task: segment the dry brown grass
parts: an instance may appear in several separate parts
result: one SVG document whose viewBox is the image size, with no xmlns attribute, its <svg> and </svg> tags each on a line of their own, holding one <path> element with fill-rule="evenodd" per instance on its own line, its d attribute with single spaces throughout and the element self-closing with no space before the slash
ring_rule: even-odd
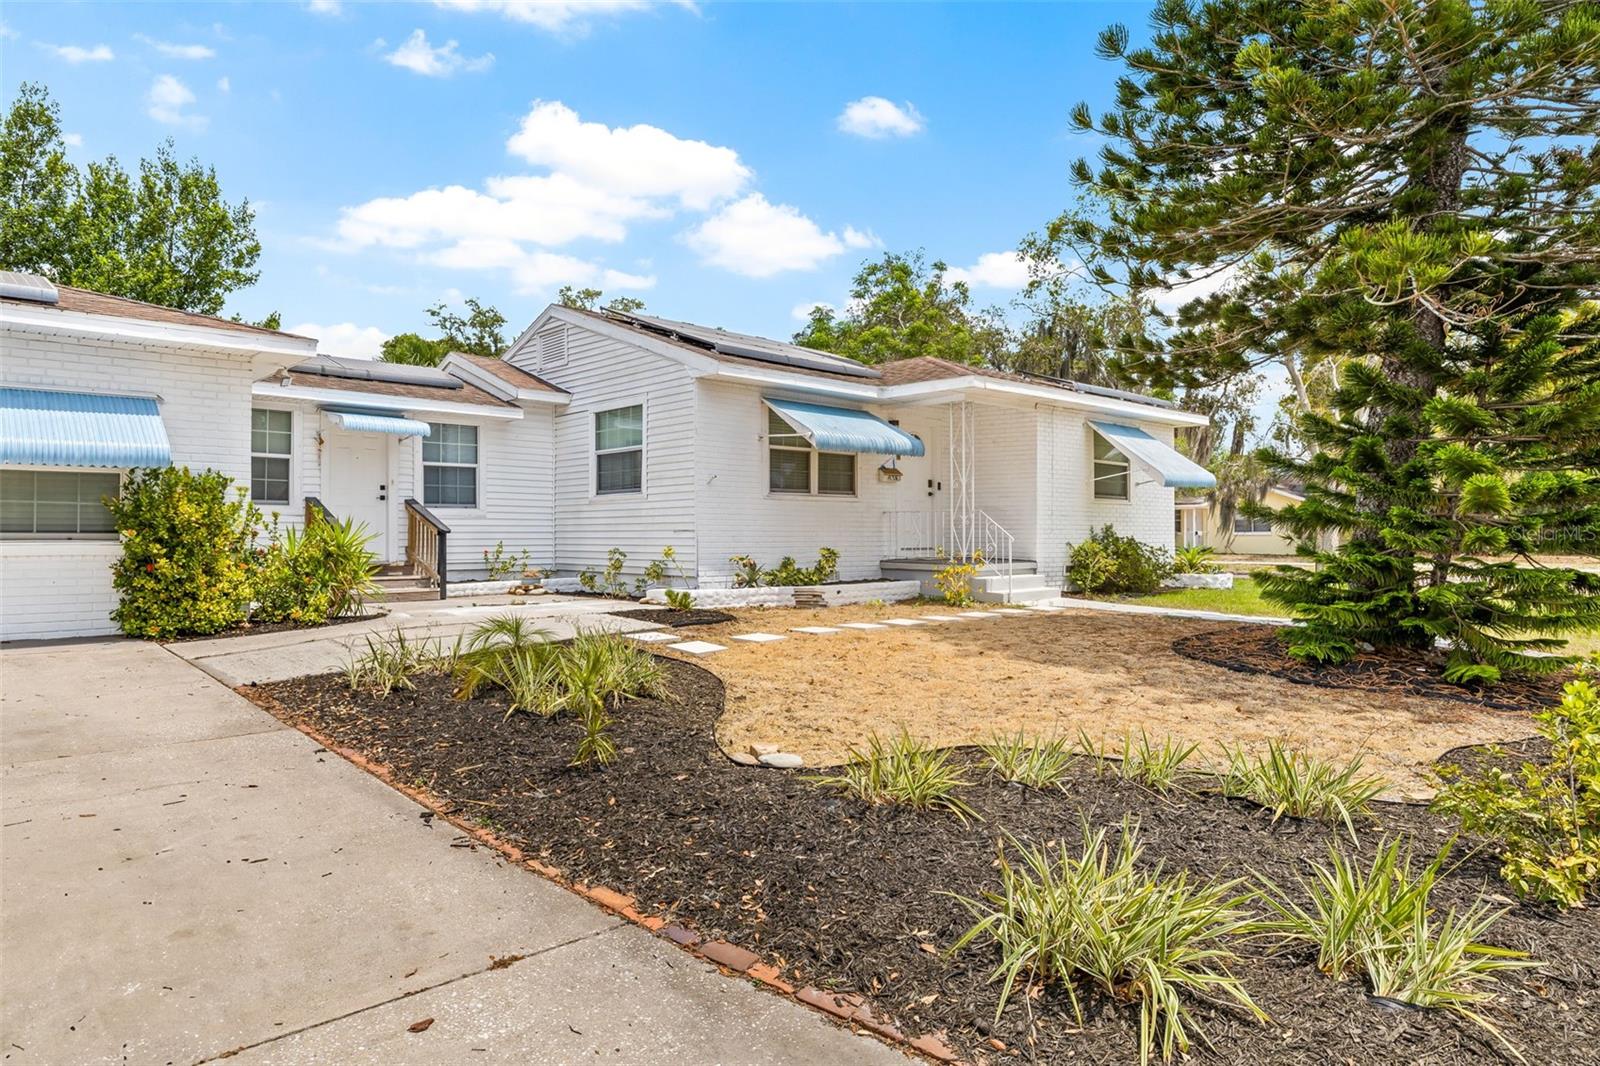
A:
<svg viewBox="0 0 1600 1066">
<path fill-rule="evenodd" d="M 836 763 L 871 735 L 907 730 L 913 737 L 943 746 L 976 743 L 998 732 L 1075 736 L 1080 729 L 1115 749 L 1121 736 L 1140 729 L 1199 743 L 1209 754 L 1220 743 L 1258 747 L 1273 739 L 1307 752 L 1341 760 L 1362 752 L 1369 768 L 1392 781 L 1395 795 L 1427 795 L 1424 769 L 1442 753 L 1457 746 L 1523 738 L 1532 732 L 1524 716 L 1478 709 L 1462 702 L 1297 685 L 1263 675 L 1240 674 L 1181 657 L 1171 650 L 1172 640 L 1217 625 L 1213 622 L 1075 610 L 813 636 L 789 632 L 794 626 L 957 612 L 934 606 L 893 605 L 816 611 L 740 610 L 738 623 L 687 631 L 693 638 L 728 644 L 728 650 L 696 661 L 726 681 L 727 705 L 718 737 L 730 751 L 758 742 L 775 743 L 817 765 Z M 759 631 L 785 633 L 790 639 L 768 645 L 729 641 L 732 634 Z"/>
</svg>

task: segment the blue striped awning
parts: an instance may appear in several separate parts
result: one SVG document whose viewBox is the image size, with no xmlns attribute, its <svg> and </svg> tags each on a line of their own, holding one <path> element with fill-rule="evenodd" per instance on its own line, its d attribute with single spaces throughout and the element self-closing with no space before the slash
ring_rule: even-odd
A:
<svg viewBox="0 0 1600 1066">
<path fill-rule="evenodd" d="M 170 466 L 171 446 L 154 398 L 122 396 L 7 387 L 0 389 L 0 465 L 121 468 Z"/>
<path fill-rule="evenodd" d="M 1166 444 L 1139 428 L 1115 423 L 1091 421 L 1090 426 L 1114 447 L 1154 472 L 1163 486 L 1175 488 L 1213 488 L 1217 484 L 1214 475 Z"/>
<path fill-rule="evenodd" d="M 334 425 L 350 431 L 384 433 L 401 437 L 429 437 L 431 430 L 428 423 L 396 414 L 358 411 L 325 410 Z"/>
<path fill-rule="evenodd" d="M 884 454 L 898 456 L 923 456 L 925 451 L 923 441 L 867 412 L 788 400 L 764 399 L 766 405 L 818 449 L 823 451 Z"/>
</svg>

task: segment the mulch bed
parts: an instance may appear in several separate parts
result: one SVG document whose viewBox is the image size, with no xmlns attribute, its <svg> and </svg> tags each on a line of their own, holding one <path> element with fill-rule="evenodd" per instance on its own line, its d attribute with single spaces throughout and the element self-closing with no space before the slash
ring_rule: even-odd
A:
<svg viewBox="0 0 1600 1066">
<path fill-rule="evenodd" d="M 314 624 L 288 622 L 256 624 L 248 623 L 212 634 L 189 634 L 164 639 L 160 643 L 185 643 L 195 641 L 221 639 L 297 630 L 313 630 L 345 625 L 386 617 L 387 612 L 375 612 L 359 615 L 346 616 Z"/>
<path fill-rule="evenodd" d="M 1560 701 L 1562 685 L 1569 679 L 1568 671 L 1540 678 L 1509 678 L 1488 687 L 1454 684 L 1443 679 L 1444 657 L 1417 651 L 1360 652 L 1347 663 L 1334 665 L 1314 664 L 1289 656 L 1281 629 L 1255 624 L 1236 624 L 1174 640 L 1171 648 L 1180 655 L 1237 672 L 1267 674 L 1292 683 L 1331 688 L 1372 690 L 1376 694 L 1404 694 L 1463 702 L 1492 710 L 1537 711 Z"/>
<path fill-rule="evenodd" d="M 1271 820 L 1252 804 L 1199 795 L 1161 795 L 1078 768 L 1062 793 L 1041 794 L 983 778 L 975 752 L 957 752 L 974 783 L 962 795 L 983 817 L 966 825 L 948 814 L 873 806 L 822 790 L 799 773 L 735 766 L 717 749 L 712 733 L 724 701 L 721 681 L 693 664 L 662 660 L 674 699 L 629 701 L 616 712 L 620 762 L 602 773 L 567 768 L 580 728 L 570 719 L 504 718 L 500 693 L 456 702 L 444 677 L 419 678 L 417 690 L 382 698 L 350 692 L 338 676 L 303 678 L 262 686 L 280 712 L 376 763 L 572 879 L 634 895 L 640 911 L 658 910 L 780 963 L 786 981 L 866 995 L 908 1035 L 944 1031 L 968 1061 L 1136 1063 L 1138 1010 L 1089 994 L 1081 1029 L 1060 989 L 1016 998 L 997 1022 L 992 951 L 973 948 L 942 957 L 971 920 L 949 893 L 977 896 L 993 884 L 997 840 L 1002 831 L 1033 843 L 1077 840 L 1080 823 L 1114 827 L 1128 814 L 1143 826 L 1147 859 L 1202 877 L 1265 876 L 1288 888 L 1342 836 L 1323 824 Z M 1473 1065 L 1507 1058 L 1496 1043 L 1473 1024 L 1443 1012 L 1386 1009 L 1369 1001 L 1359 982 L 1335 982 L 1318 972 L 1308 951 L 1273 953 L 1265 942 L 1249 941 L 1235 973 L 1274 1021 L 1259 1025 L 1232 1008 L 1199 1004 L 1196 1011 L 1215 1048 L 1196 1045 L 1196 1059 L 1234 1064 L 1424 1063 Z M 1531 952 L 1542 965 L 1507 978 L 1488 1012 L 1532 1062 L 1594 1064 L 1600 1041 L 1600 907 L 1561 914 L 1525 905 L 1514 908 L 1494 930 L 1497 943 Z M 1428 854 L 1447 838 L 1447 826 L 1420 807 L 1385 804 L 1361 838 L 1369 852 L 1384 831 L 1412 834 Z M 1464 854 L 1436 891 L 1444 904 L 1502 891 L 1490 857 Z"/>
<path fill-rule="evenodd" d="M 612 616 L 659 623 L 674 628 L 720 624 L 737 621 L 736 616 L 725 612 L 705 609 L 652 609 L 645 608 L 609 612 Z"/>
</svg>

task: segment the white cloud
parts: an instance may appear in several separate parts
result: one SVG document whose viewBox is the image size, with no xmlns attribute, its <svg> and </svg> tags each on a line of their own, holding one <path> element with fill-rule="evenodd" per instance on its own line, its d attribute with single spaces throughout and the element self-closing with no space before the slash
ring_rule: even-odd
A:
<svg viewBox="0 0 1600 1066">
<path fill-rule="evenodd" d="M 324 325 L 312 322 L 306 322 L 287 328 L 288 333 L 316 338 L 318 342 L 317 349 L 321 354 L 367 359 L 377 359 L 381 353 L 381 344 L 391 336 L 375 326 L 360 326 L 351 322 Z"/>
<path fill-rule="evenodd" d="M 0 22 L 0 40 L 13 39 L 17 38 L 20 34 L 15 29 L 5 22 Z"/>
<path fill-rule="evenodd" d="M 330 16 L 340 16 L 343 12 L 342 3 L 338 0 L 308 0 L 305 6 L 308 11 L 315 14 Z"/>
<path fill-rule="evenodd" d="M 964 282 L 971 287 L 1000 288 L 1016 289 L 1024 287 L 1030 280 L 1030 263 L 1015 251 L 985 253 L 980 255 L 975 263 L 967 267 L 955 267 L 948 270 L 945 277 L 948 282 Z"/>
<path fill-rule="evenodd" d="M 430 45 L 423 30 L 418 28 L 396 50 L 385 55 L 384 59 L 391 64 L 428 77 L 450 77 L 459 72 L 480 72 L 489 69 L 495 60 L 490 52 L 477 57 L 468 57 L 459 53 L 457 40 L 450 40 L 437 47 Z"/>
<path fill-rule="evenodd" d="M 224 76 L 219 78 L 216 84 L 217 89 L 223 93 L 231 93 L 231 81 L 229 77 Z"/>
<path fill-rule="evenodd" d="M 187 111 L 187 107 L 197 101 L 194 93 L 179 79 L 169 74 L 162 74 L 154 80 L 147 96 L 147 114 L 157 121 L 169 124 L 203 128 L 207 122 L 205 118 Z"/>
<path fill-rule="evenodd" d="M 427 260 L 436 265 L 453 269 L 497 270 L 508 273 L 519 293 L 550 292 L 562 285 L 593 286 L 608 290 L 643 290 L 655 286 L 656 278 L 650 275 L 638 275 L 607 268 L 600 264 L 568 255 L 541 250 L 530 250 L 514 241 L 495 238 L 479 238 L 460 242 L 430 255 Z"/>
<path fill-rule="evenodd" d="M 433 0 L 437 7 L 464 12 L 485 12 L 498 14 L 510 20 L 528 24 L 551 33 L 577 37 L 587 32 L 592 22 L 599 18 L 645 11 L 660 5 L 650 0 Z M 697 5 L 689 0 L 676 0 L 672 5 L 692 11 L 698 10 Z"/>
<path fill-rule="evenodd" d="M 735 195 L 753 175 L 733 149 L 680 138 L 654 126 L 609 127 L 602 123 L 581 121 L 576 112 L 560 102 L 536 101 L 507 145 L 509 152 L 531 163 L 566 173 L 620 195 L 675 198 L 687 208 L 705 209 L 715 200 Z"/>
<path fill-rule="evenodd" d="M 62 135 L 62 140 L 65 145 L 69 147 L 80 147 L 84 144 L 82 134 L 73 132 L 67 132 Z"/>
<path fill-rule="evenodd" d="M 752 193 L 722 209 L 686 235 L 686 242 L 708 263 L 745 276 L 763 278 L 787 271 L 813 269 L 853 245 L 834 233 L 824 231 L 792 205 L 770 203 L 761 193 Z M 858 240 L 864 237 L 856 231 L 846 230 Z"/>
<path fill-rule="evenodd" d="M 900 106 L 881 96 L 868 96 L 848 103 L 836 120 L 838 128 L 844 132 L 871 139 L 912 136 L 925 128 L 925 119 L 909 101 Z"/>
<path fill-rule="evenodd" d="M 1239 279 L 1243 269 L 1241 264 L 1235 263 L 1224 266 L 1190 271 L 1197 276 L 1189 280 L 1172 278 L 1167 281 L 1167 288 L 1148 290 L 1145 294 L 1158 309 L 1169 314 L 1175 312 L 1188 302 L 1214 294 Z"/>
<path fill-rule="evenodd" d="M 214 58 L 216 54 L 215 50 L 202 44 L 181 44 L 157 40 L 143 34 L 135 34 L 135 39 L 152 48 L 164 56 L 175 59 L 200 60 Z"/>
<path fill-rule="evenodd" d="M 106 62 L 115 59 L 113 51 L 108 45 L 100 44 L 87 48 L 76 45 L 55 45 L 40 43 L 40 47 L 64 61 L 75 65 L 87 62 Z"/>
</svg>

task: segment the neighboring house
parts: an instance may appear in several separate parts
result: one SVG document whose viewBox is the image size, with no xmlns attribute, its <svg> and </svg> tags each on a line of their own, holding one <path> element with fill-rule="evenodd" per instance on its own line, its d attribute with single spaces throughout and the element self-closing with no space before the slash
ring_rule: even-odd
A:
<svg viewBox="0 0 1600 1066">
<path fill-rule="evenodd" d="M 115 601 L 108 569 L 120 550 L 101 500 L 130 468 L 171 463 L 226 472 L 286 525 L 317 512 L 365 524 L 379 558 L 443 594 L 445 579 L 480 577 L 496 543 L 566 578 L 604 565 L 609 548 L 627 551 L 630 577 L 671 545 L 689 584 L 730 586 L 737 554 L 771 565 L 787 554 L 809 564 L 824 545 L 839 550 L 841 579 L 930 575 L 944 557 L 987 557 L 986 593 L 1028 598 L 1057 591 L 1068 546 L 1107 524 L 1152 544 L 1169 545 L 1175 488 L 1210 488 L 1211 476 L 1171 448 L 1173 429 L 1205 421 L 1163 402 L 1116 391 L 920 358 L 875 367 L 792 345 L 643 316 L 547 308 L 499 360 L 451 354 L 437 370 L 314 355 L 315 340 L 0 274 L 0 425 L 0 640 L 105 633 Z"/>
<path fill-rule="evenodd" d="M 692 583 L 725 587 L 735 579 L 731 556 L 748 554 L 769 567 L 788 555 L 808 564 L 824 545 L 839 550 L 842 579 L 929 574 L 939 556 L 984 551 L 994 574 L 1012 560 L 1016 595 L 1058 591 L 1068 546 L 1106 523 L 1152 544 L 1170 545 L 1175 487 L 1209 488 L 1215 479 L 1171 448 L 1174 428 L 1204 424 L 1204 417 L 1131 394 L 918 357 L 871 368 L 845 358 L 755 337 L 639 315 L 598 313 L 550 306 L 506 352 L 506 360 L 570 392 L 571 403 L 555 411 L 555 569 L 567 575 L 599 564 L 612 546 L 628 552 L 631 573 L 670 544 Z"/>
<path fill-rule="evenodd" d="M 1276 555 L 1291 556 L 1296 553 L 1296 542 L 1288 533 L 1275 530 L 1269 520 L 1247 516 L 1236 511 L 1229 527 L 1223 528 L 1219 509 L 1212 500 L 1180 500 L 1179 507 L 1179 546 L 1191 544 L 1208 545 L 1223 553 L 1245 555 Z M 1268 488 L 1260 501 L 1265 507 L 1275 510 L 1305 501 L 1297 486 L 1278 484 Z"/>
</svg>

